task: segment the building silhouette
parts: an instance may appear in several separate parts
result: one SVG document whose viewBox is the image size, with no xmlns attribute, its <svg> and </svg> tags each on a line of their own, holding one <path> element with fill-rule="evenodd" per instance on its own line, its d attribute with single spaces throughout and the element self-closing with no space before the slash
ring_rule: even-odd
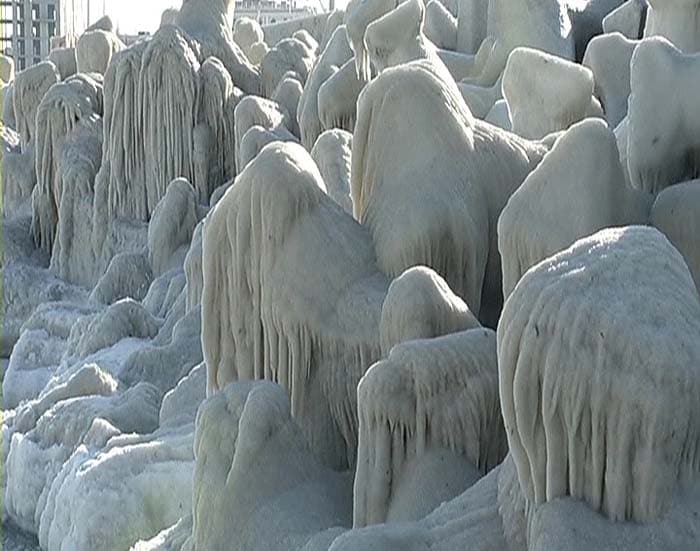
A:
<svg viewBox="0 0 700 551">
<path fill-rule="evenodd" d="M 47 57 L 56 38 L 63 37 L 62 43 L 71 46 L 88 25 L 90 20 L 90 0 L 0 0 L 0 52 L 14 58 L 16 68 L 21 71 Z"/>
</svg>

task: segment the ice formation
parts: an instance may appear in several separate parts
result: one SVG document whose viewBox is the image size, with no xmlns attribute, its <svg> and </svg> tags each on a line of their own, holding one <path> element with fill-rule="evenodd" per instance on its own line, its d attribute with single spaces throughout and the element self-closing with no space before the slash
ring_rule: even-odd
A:
<svg viewBox="0 0 700 551">
<path fill-rule="evenodd" d="M 528 47 L 571 60 L 575 59 L 575 54 L 571 23 L 566 4 L 563 0 L 493 0 L 489 2 L 487 21 L 487 38 L 480 46 L 487 54 L 484 64 L 477 66 L 478 72 L 472 76 L 473 82 L 483 86 L 490 86 L 494 84 L 505 68 L 510 53 L 517 47 Z M 492 36 L 492 43 L 487 39 Z"/>
<path fill-rule="evenodd" d="M 698 343 L 693 336 L 700 321 L 700 304 L 690 274 L 678 252 L 656 230 L 638 227 L 602 231 L 545 261 L 526 274 L 507 301 L 497 335 L 501 404 L 510 453 L 504 462 L 469 489 L 417 522 L 397 525 L 387 524 L 347 532 L 335 540 L 330 551 L 453 549 L 540 551 L 559 549 L 667 549 L 677 551 L 692 548 L 699 537 L 697 471 L 692 454 L 697 444 L 697 413 L 692 391 L 699 383 L 697 367 Z M 638 320 L 632 327 L 618 324 L 621 318 Z M 674 413 L 683 410 L 681 428 Z M 674 319 L 670 327 L 663 320 Z"/>
<path fill-rule="evenodd" d="M 439 0 L 430 0 L 426 5 L 425 34 L 437 47 L 449 50 L 456 50 L 458 37 L 458 21 Z"/>
<path fill-rule="evenodd" d="M 168 8 L 162 12 L 161 17 L 160 24 L 159 28 L 166 26 L 175 25 L 177 18 L 179 14 L 179 9 L 175 8 Z"/>
<path fill-rule="evenodd" d="M 76 48 L 77 68 L 80 73 L 105 73 L 113 55 L 125 47 L 119 38 L 115 34 L 110 31 L 96 29 L 87 32 L 81 36 L 77 43 Z"/>
<path fill-rule="evenodd" d="M 144 143 L 143 165 L 145 173 L 145 195 L 147 211 L 150 217 L 158 202 L 165 193 L 166 186 L 175 178 L 182 177 L 192 180 L 195 162 L 192 145 L 197 113 L 198 72 L 200 65 L 195 52 L 185 36 L 174 27 L 165 27 L 156 34 L 146 47 L 141 62 L 137 98 L 142 110 L 142 139 Z"/>
<path fill-rule="evenodd" d="M 235 156 L 233 152 L 235 144 L 234 111 L 243 95 L 241 91 L 235 87 L 230 75 L 218 58 L 209 58 L 200 66 L 197 95 L 198 99 L 197 126 L 193 137 L 195 162 L 194 173 L 194 184 L 200 204 L 207 204 L 213 190 L 234 176 L 236 172 Z"/>
<path fill-rule="evenodd" d="M 56 39 L 47 60 L 14 74 L 11 60 L 0 55 L 2 219 L 2 516 L 38 537 L 44 550 L 241 551 L 560 551 L 690 551 L 700 540 L 700 497 L 696 463 L 700 260 L 698 225 L 697 7 L 696 0 L 352 0 L 345 10 L 262 27 L 252 19 L 234 19 L 234 0 L 185 0 L 163 13 L 159 30 L 125 47 L 108 17 L 96 22 L 81 36 Z"/>
<path fill-rule="evenodd" d="M 94 181 L 100 166 L 102 147 L 102 122 L 97 115 L 93 114 L 82 118 L 70 132 L 66 134 L 58 161 L 59 174 L 55 176 L 59 183 L 56 207 L 55 235 L 50 268 L 64 280 L 87 286 L 93 284 L 96 280 L 99 265 L 97 251 L 81 242 L 81 228 L 93 228 Z M 36 211 L 36 219 L 41 221 L 42 215 Z M 42 230 L 40 236 L 46 238 L 46 231 Z M 50 212 L 54 205 L 49 205 L 46 211 Z M 42 193 L 37 189 L 35 199 Z"/>
<path fill-rule="evenodd" d="M 114 32 L 115 28 L 114 23 L 109 15 L 105 15 L 93 23 L 86 29 L 86 33 L 91 31 L 98 30 L 102 30 L 108 32 Z"/>
<path fill-rule="evenodd" d="M 243 135 L 237 148 L 237 164 L 241 170 L 260 153 L 265 146 L 276 141 L 286 141 L 297 142 L 297 138 L 283 127 L 275 129 L 268 129 L 256 123 L 248 129 Z M 221 188 L 217 189 L 215 193 L 219 192 Z M 212 204 L 215 199 L 212 198 Z"/>
<path fill-rule="evenodd" d="M 651 210 L 650 220 L 652 225 L 661 231 L 682 254 L 699 289 L 700 289 L 700 258 L 698 251 L 700 232 L 698 210 L 700 206 L 700 181 L 695 180 L 672 186 L 661 192 L 657 197 Z"/>
<path fill-rule="evenodd" d="M 244 170 L 213 210 L 204 229 L 203 246 L 202 342 L 207 365 L 209 395 L 235 380 L 265 379 L 278 382 L 290 393 L 292 413 L 300 422 L 313 450 L 329 464 L 338 467 L 353 464 L 356 441 L 356 420 L 354 389 L 366 367 L 379 356 L 377 329 L 387 281 L 377 270 L 369 235 L 325 194 L 325 186 L 313 161 L 299 145 L 278 142 L 268 145 Z M 326 296 L 326 302 L 307 302 L 305 297 Z M 306 250 L 304 257 L 298 256 L 300 250 Z M 234 227 L 246 229 L 232 233 Z"/>
<path fill-rule="evenodd" d="M 304 442 L 304 437 L 291 416 L 289 399 L 280 387 L 268 382 L 248 382 L 230 385 L 206 400 L 198 412 L 195 445 L 196 463 L 193 486 L 193 526 L 191 538 L 183 547 L 191 549 L 225 549 L 235 540 L 237 548 L 247 550 L 278 549 L 282 540 L 286 549 L 302 549 L 315 539 L 327 529 L 348 524 L 351 516 L 350 496 L 352 483 L 346 476 L 329 470 L 318 463 Z M 289 511 L 283 518 L 274 513 L 281 510 Z"/>
<path fill-rule="evenodd" d="M 350 193 L 351 167 L 352 141 L 352 135 L 346 131 L 336 129 L 323 132 L 316 141 L 310 153 L 317 166 L 326 185 L 328 195 L 348 213 L 352 215 L 353 208 Z"/>
<path fill-rule="evenodd" d="M 236 19 L 233 28 L 233 38 L 236 43 L 242 50 L 245 55 L 249 57 L 251 56 L 249 54 L 252 46 L 256 43 L 265 41 L 263 31 L 259 24 L 256 20 L 244 16 Z"/>
<path fill-rule="evenodd" d="M 499 328 L 498 346 L 502 408 L 509 444 L 523 492 L 534 506 L 566 496 L 581 500 L 613 521 L 654 522 L 666 516 L 675 493 L 692 487 L 698 478 L 694 455 L 698 440 L 697 413 L 693 393 L 700 380 L 696 365 L 700 350 L 695 335 L 700 328 L 700 305 L 697 292 L 683 259 L 662 235 L 653 229 L 634 227 L 601 232 L 544 262 L 524 276 L 505 305 Z M 632 316 L 636 323 L 622 327 L 618 320 Z M 669 326 L 660 320 L 673 319 Z"/>
<path fill-rule="evenodd" d="M 603 116 L 603 112 L 599 102 L 593 95 L 594 89 L 594 79 L 592 71 L 575 63 L 529 48 L 517 48 L 510 54 L 503 76 L 502 90 L 507 103 L 513 132 L 530 139 L 540 139 L 551 133 L 566 129 L 575 123 L 589 117 Z"/>
<path fill-rule="evenodd" d="M 392 281 L 383 303 L 379 330 L 382 355 L 388 357 L 393 347 L 403 342 L 420 339 L 430 339 L 452 333 L 478 328 L 480 324 L 464 301 L 451 290 L 444 280 L 429 268 L 418 266 L 409 269 Z"/>
<path fill-rule="evenodd" d="M 48 56 L 48 60 L 54 63 L 59 72 L 61 80 L 65 80 L 72 76 L 78 72 L 77 65 L 77 57 L 75 48 L 53 48 Z"/>
<path fill-rule="evenodd" d="M 273 133 L 281 139 L 287 136 L 292 137 L 290 129 L 292 123 L 288 112 L 280 106 L 277 102 L 257 96 L 249 95 L 242 99 L 235 109 L 234 114 L 234 125 L 236 165 L 241 172 L 245 165 L 240 153 L 245 134 L 252 128 L 257 126 Z"/>
<path fill-rule="evenodd" d="M 567 248 L 580 239 L 591 235 L 604 228 L 646 223 L 650 204 L 646 194 L 627 188 L 614 134 L 601 119 L 588 119 L 573 126 L 557 140 L 553 148 L 509 200 L 499 219 L 498 226 L 499 247 L 503 264 L 503 294 L 507 297 L 525 273 L 541 261 Z"/>
<path fill-rule="evenodd" d="M 60 76 L 55 65 L 48 61 L 44 61 L 18 73 L 14 81 L 13 91 L 14 113 L 17 132 L 20 134 L 23 153 L 33 143 L 36 136 L 36 116 L 39 105 L 42 99 L 51 86 L 59 82 Z"/>
<path fill-rule="evenodd" d="M 148 237 L 148 248 L 149 262 L 154 274 L 158 276 L 172 269 L 183 265 L 184 259 L 189 249 L 193 232 L 199 221 L 197 197 L 192 186 L 185 179 L 176 179 L 168 186 L 165 196 L 158 204 L 154 212 L 149 226 Z"/>
<path fill-rule="evenodd" d="M 310 32 L 303 28 L 298 30 L 292 34 L 292 38 L 299 40 L 307 46 L 308 50 L 314 54 L 318 54 L 319 44 L 317 40 L 316 40 Z"/>
<path fill-rule="evenodd" d="M 33 193 L 33 231 L 35 240 L 38 246 L 50 254 L 52 252 L 59 218 L 59 211 L 64 195 L 63 188 L 64 176 L 59 169 L 59 164 L 64 151 L 64 143 L 68 134 L 72 132 L 81 121 L 88 120 L 95 115 L 100 115 L 102 111 L 102 85 L 87 75 L 81 74 L 51 87 L 44 96 L 36 111 L 36 164 L 37 184 Z M 87 185 L 91 187 L 99 164 L 99 158 L 95 160 L 93 155 L 91 162 L 92 173 L 88 172 Z M 73 194 L 74 182 L 68 181 L 68 193 Z M 69 162 L 70 169 L 76 170 L 75 162 Z M 98 151 L 101 137 L 98 133 Z M 79 151 L 78 154 L 87 153 L 89 159 L 89 152 Z"/>
<path fill-rule="evenodd" d="M 700 4 L 694 0 L 647 0 L 649 5 L 644 35 L 645 37 L 662 36 L 674 43 L 679 49 L 686 53 L 692 53 L 700 51 Z"/>
<path fill-rule="evenodd" d="M 262 42 L 257 42 L 251 45 L 249 52 L 249 62 L 258 68 L 262 61 L 269 51 L 269 47 L 266 43 L 261 41 Z"/>
<path fill-rule="evenodd" d="M 595 37 L 588 44 L 582 64 L 587 67 L 593 72 L 595 96 L 599 99 L 607 121 L 614 128 L 626 117 L 630 92 L 630 62 L 638 41 L 628 39 L 620 33 L 615 32 Z"/>
<path fill-rule="evenodd" d="M 355 126 L 357 114 L 357 106 L 359 95 L 365 84 L 357 77 L 354 58 L 351 58 L 337 71 L 322 84 L 318 92 L 318 114 L 323 130 L 340 129 L 352 132 Z"/>
<path fill-rule="evenodd" d="M 278 84 L 272 95 L 272 100 L 276 102 L 287 112 L 290 125 L 289 129 L 295 137 L 299 137 L 300 133 L 298 121 L 298 110 L 301 97 L 303 93 L 303 85 L 294 72 L 288 72 Z"/>
<path fill-rule="evenodd" d="M 631 92 L 629 100 L 627 138 L 627 158 L 629 173 L 633 187 L 655 194 L 676 183 L 697 177 L 699 171 L 697 130 L 700 126 L 698 111 L 689 105 L 690 97 L 682 90 L 693 89 L 700 78 L 700 54 L 685 55 L 666 39 L 657 37 L 643 40 L 634 51 L 631 62 Z M 674 100 L 663 104 L 657 99 L 668 93 L 664 82 L 674 82 Z"/>
<path fill-rule="evenodd" d="M 395 346 L 387 358 L 373 365 L 358 385 L 359 434 L 358 464 L 355 476 L 353 525 L 357 528 L 376 523 L 420 520 L 443 502 L 458 495 L 501 461 L 507 449 L 498 400 L 498 376 L 495 333 L 487 329 L 475 329 L 435 339 L 415 340 Z"/>
<path fill-rule="evenodd" d="M 629 39 L 638 39 L 643 37 L 647 19 L 648 0 L 628 0 L 617 8 L 611 11 L 603 20 L 602 25 L 605 34 L 610 34 L 615 32 L 619 32 Z"/>
<path fill-rule="evenodd" d="M 397 276 L 407 268 L 419 264 L 428 265 L 441 275 L 458 295 L 462 296 L 475 314 L 480 314 L 483 289 L 491 302 L 501 291 L 487 287 L 500 280 L 500 262 L 497 251 L 496 224 L 501 210 L 511 195 L 541 158 L 545 148 L 527 142 L 474 119 L 464 103 L 454 83 L 444 69 L 425 61 L 417 61 L 386 70 L 366 87 L 358 103 L 359 116 L 353 139 L 352 174 L 352 193 L 355 217 L 370 229 L 380 269 L 392 276 Z M 388 137 L 387 128 L 411 139 L 410 147 Z M 421 128 L 422 132 L 411 135 L 407 128 Z"/>
<path fill-rule="evenodd" d="M 175 24 L 183 30 L 201 46 L 203 57 L 215 56 L 220 60 L 229 72 L 236 86 L 248 94 L 255 94 L 260 92 L 261 87 L 259 70 L 250 63 L 233 38 L 233 24 L 234 0 L 183 0 L 182 6 L 175 20 Z"/>
<path fill-rule="evenodd" d="M 387 68 L 419 59 L 429 59 L 434 63 L 442 63 L 438 60 L 436 48 L 426 37 L 423 30 L 425 15 L 425 7 L 422 0 L 406 0 L 397 7 L 368 25 L 364 37 L 364 44 L 367 49 L 367 54 L 374 68 L 378 73 Z"/>
<path fill-rule="evenodd" d="M 271 48 L 260 63 L 261 83 L 261 91 L 265 97 L 271 97 L 281 80 L 287 72 L 293 72 L 301 83 L 305 83 L 315 61 L 315 53 L 303 42 L 295 38 L 289 38 L 281 41 Z"/>
<path fill-rule="evenodd" d="M 352 52 L 347 37 L 345 26 L 341 25 L 332 34 L 326 47 L 316 61 L 306 81 L 298 108 L 298 120 L 301 142 L 307 149 L 311 148 L 323 130 L 319 115 L 318 96 L 321 86 L 345 63 L 352 58 Z"/>
<path fill-rule="evenodd" d="M 340 26 L 344 24 L 345 10 L 335 9 L 329 13 L 326 20 L 319 44 L 319 53 L 324 51 L 326 49 L 329 42 L 336 29 Z"/>
<path fill-rule="evenodd" d="M 372 75 L 369 55 L 364 42 L 364 36 L 368 25 L 398 6 L 400 2 L 396 0 L 351 0 L 346 9 L 345 21 L 348 38 L 354 53 L 354 64 L 358 79 L 363 82 L 369 81 Z"/>
</svg>

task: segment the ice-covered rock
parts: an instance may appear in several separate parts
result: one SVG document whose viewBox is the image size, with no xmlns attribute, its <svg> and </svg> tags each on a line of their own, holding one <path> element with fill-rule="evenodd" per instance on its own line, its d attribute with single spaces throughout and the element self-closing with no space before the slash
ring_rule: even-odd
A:
<svg viewBox="0 0 700 551">
<path fill-rule="evenodd" d="M 574 125 L 556 141 L 553 148 L 509 200 L 499 219 L 498 225 L 499 245 L 503 267 L 503 291 L 505 298 L 511 293 L 520 279 L 529 269 L 545 259 L 567 248 L 580 239 L 591 235 L 604 228 L 646 223 L 650 206 L 647 195 L 627 187 L 614 135 L 601 119 L 590 119 Z"/>
<path fill-rule="evenodd" d="M 583 60 L 583 65 L 587 67 L 593 72 L 595 96 L 599 99 L 607 121 L 614 128 L 626 117 L 630 92 L 630 62 L 635 49 L 639 42 L 625 38 L 622 34 L 616 32 L 594 37 L 589 44 Z"/>
<path fill-rule="evenodd" d="M 700 127 L 700 119 L 698 111 L 692 107 L 690 97 L 680 91 L 695 89 L 700 81 L 700 56 L 684 54 L 666 39 L 657 37 L 643 40 L 634 51 L 631 63 L 631 92 L 629 100 L 626 155 L 631 182 L 633 187 L 655 195 L 670 185 L 697 177 L 700 169 L 700 144 L 697 138 L 697 131 Z M 665 83 L 674 82 L 673 89 L 677 94 L 672 102 L 667 100 L 668 89 Z"/>
<path fill-rule="evenodd" d="M 358 459 L 354 487 L 354 528 L 385 522 L 407 522 L 420 520 L 442 503 L 460 494 L 501 461 L 507 450 L 498 397 L 498 376 L 495 333 L 487 329 L 475 329 L 434 339 L 414 340 L 393 347 L 387 358 L 373 365 L 358 385 L 359 436 Z"/>
<path fill-rule="evenodd" d="M 647 18 L 644 33 L 645 37 L 661 36 L 667 39 L 685 53 L 694 53 L 700 51 L 700 3 L 696 0 L 647 0 L 648 4 Z"/>
<path fill-rule="evenodd" d="M 588 117 L 603 117 L 603 112 L 599 102 L 594 96 L 594 77 L 592 71 L 575 63 L 529 48 L 517 48 L 510 54 L 503 76 L 502 90 L 508 106 L 513 132 L 529 139 L 542 139 L 548 134 L 569 128 L 571 125 Z"/>
<path fill-rule="evenodd" d="M 49 61 L 43 61 L 17 73 L 13 87 L 14 118 L 17 125 L 15 129 L 20 134 L 23 153 L 36 138 L 36 121 L 37 111 L 44 96 L 51 86 L 59 82 L 60 76 L 55 65 Z"/>
<path fill-rule="evenodd" d="M 95 73 L 104 74 L 114 54 L 122 50 L 125 46 L 116 34 L 107 29 L 97 28 L 89 30 L 80 37 L 76 46 L 77 70 L 81 73 Z"/>
<path fill-rule="evenodd" d="M 350 193 L 352 136 L 349 132 L 337 129 L 323 132 L 316 141 L 311 151 L 311 155 L 320 171 L 328 193 L 347 213 L 352 214 L 353 208 Z"/>
<path fill-rule="evenodd" d="M 628 0 L 611 12 L 604 18 L 602 22 L 604 33 L 608 34 L 618 32 L 627 38 L 634 40 L 642 38 L 647 20 L 648 0 Z"/>
<path fill-rule="evenodd" d="M 657 196 L 652 208 L 650 218 L 651 224 L 661 231 L 682 254 L 687 264 L 699 290 L 700 290 L 700 255 L 698 254 L 700 241 L 699 213 L 700 205 L 700 181 L 696 180 L 672 186 L 663 191 Z"/>
</svg>

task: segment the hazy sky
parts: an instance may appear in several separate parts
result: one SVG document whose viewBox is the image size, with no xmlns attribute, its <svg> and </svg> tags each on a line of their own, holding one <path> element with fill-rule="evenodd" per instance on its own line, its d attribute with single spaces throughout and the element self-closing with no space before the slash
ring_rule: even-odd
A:
<svg viewBox="0 0 700 551">
<path fill-rule="evenodd" d="M 166 9 L 170 7 L 178 7 L 182 4 L 181 0 L 106 0 L 106 8 L 108 15 L 110 15 L 119 27 L 120 31 L 126 33 L 135 33 L 139 31 L 155 31 L 159 26 L 161 13 Z"/>
</svg>

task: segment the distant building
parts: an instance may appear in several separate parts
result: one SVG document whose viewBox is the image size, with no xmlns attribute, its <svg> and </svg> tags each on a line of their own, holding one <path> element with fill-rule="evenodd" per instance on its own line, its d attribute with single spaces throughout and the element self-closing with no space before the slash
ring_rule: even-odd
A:
<svg viewBox="0 0 700 551">
<path fill-rule="evenodd" d="M 235 9 L 235 19 L 244 16 L 255 20 L 262 25 L 268 25 L 315 15 L 316 11 L 307 6 L 298 8 L 296 0 L 242 0 L 236 2 Z"/>
<path fill-rule="evenodd" d="M 66 38 L 60 42 L 71 46 L 88 25 L 90 14 L 89 0 L 1 0 L 0 5 L 0 50 L 6 55 L 13 56 L 17 70 L 25 69 L 47 57 L 56 38 L 62 36 Z"/>
</svg>

